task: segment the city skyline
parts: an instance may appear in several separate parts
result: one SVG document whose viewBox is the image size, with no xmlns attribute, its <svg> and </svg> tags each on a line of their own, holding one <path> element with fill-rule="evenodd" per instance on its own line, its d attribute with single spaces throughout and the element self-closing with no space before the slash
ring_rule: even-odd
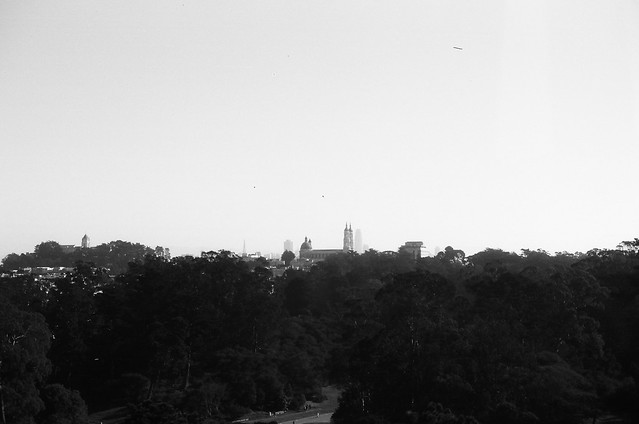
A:
<svg viewBox="0 0 639 424">
<path fill-rule="evenodd" d="M 294 252 L 299 252 L 299 248 L 294 240 L 288 239 L 284 240 L 282 249 L 278 250 L 268 250 L 247 248 L 247 240 L 243 238 L 241 250 L 231 249 L 221 249 L 224 250 L 229 250 L 235 253 L 244 255 L 251 254 L 258 252 L 264 256 L 280 254 L 287 250 Z M 60 242 L 57 240 L 43 240 L 38 243 L 50 241 L 56 242 L 64 247 L 88 248 L 91 247 L 91 237 L 85 233 L 78 244 Z M 353 250 L 359 253 L 362 253 L 361 249 L 358 250 L 358 242 L 361 246 L 362 242 L 361 229 L 355 229 L 355 238 Z M 189 255 L 192 256 L 198 256 L 200 253 L 186 252 L 182 252 L 179 256 Z M 14 251 L 9 253 L 15 253 L 19 254 L 24 253 L 31 253 L 31 251 L 20 252 Z M 108 243 L 116 240 L 109 240 L 98 243 L 98 244 Z M 132 240 L 122 240 L 134 243 L 138 243 L 138 241 Z M 201 251 L 222 250 L 220 249 L 205 249 Z M 166 246 L 158 245 L 157 247 L 169 248 Z M 146 245 L 152 248 L 155 246 Z M 301 246 L 301 242 L 297 244 Z"/>
<path fill-rule="evenodd" d="M 427 250 L 450 245 L 471 255 L 486 248 L 584 252 L 593 248 L 610 248 L 639 234 L 639 201 L 631 190 L 639 142 L 639 4 L 630 0 L 607 3 L 592 1 L 493 1 L 401 2 L 324 0 L 259 2 L 244 0 L 199 1 L 62 1 L 48 3 L 25 1 L 0 1 L 0 144 L 4 161 L 0 171 L 0 188 L 5 198 L 0 216 L 0 256 L 31 251 L 40 241 L 75 243 L 86 232 L 94 245 L 119 240 L 169 247 L 174 256 L 224 249 L 241 252 L 245 239 L 249 251 L 278 252 L 287 238 L 299 244 L 307 234 L 317 247 L 340 247 L 340 231 L 346 219 L 365 231 L 367 245 L 377 250 L 394 250 L 408 240 L 422 240 Z"/>
<path fill-rule="evenodd" d="M 247 243 L 247 239 L 243 239 L 237 244 L 239 248 L 211 248 L 203 247 L 198 250 L 188 250 L 178 251 L 171 256 L 191 256 L 198 257 L 203 252 L 227 250 L 240 255 L 253 255 L 257 253 L 264 257 L 276 259 L 286 250 L 287 243 L 291 243 L 292 249 L 288 249 L 298 255 L 302 241 L 298 242 L 291 239 L 284 240 L 283 245 L 280 249 L 267 249 L 253 248 Z M 357 228 L 355 234 L 353 251 L 360 254 L 369 249 L 380 251 L 398 251 L 403 248 L 405 243 L 414 243 L 415 239 L 406 239 L 395 247 L 381 248 L 364 243 L 361 234 L 361 229 Z M 86 248 L 108 243 L 117 240 L 102 240 L 94 244 L 90 242 L 91 238 L 86 232 L 80 239 L 79 243 L 67 243 L 52 239 L 42 240 L 34 244 L 34 247 L 43 242 L 54 241 L 58 243 L 63 247 L 75 246 L 77 248 Z M 421 248 L 424 256 L 434 256 L 444 249 L 438 244 L 431 244 L 425 243 Z M 141 244 L 151 248 L 160 247 L 173 252 L 173 247 L 161 244 L 148 244 L 138 240 L 118 239 L 128 242 Z M 508 250 L 500 247 L 487 247 L 473 251 L 465 251 L 467 256 L 474 254 L 487 249 L 498 249 L 518 253 L 526 248 Z M 585 253 L 589 250 L 564 250 L 546 250 L 551 254 L 566 252 L 571 253 Z M 314 249 L 334 248 L 338 243 L 319 245 L 315 243 Z M 9 254 L 33 253 L 33 248 L 29 250 L 21 251 L 11 251 L 2 255 L 2 259 Z M 616 248 L 624 239 L 612 246 L 594 246 L 591 248 Z M 320 237 L 319 240 L 327 240 L 331 237 Z M 313 240 L 306 235 L 304 240 Z M 357 236 L 358 232 L 360 236 L 359 242 Z M 634 239 L 630 236 L 627 240 Z M 358 248 L 361 243 L 361 250 Z"/>
</svg>

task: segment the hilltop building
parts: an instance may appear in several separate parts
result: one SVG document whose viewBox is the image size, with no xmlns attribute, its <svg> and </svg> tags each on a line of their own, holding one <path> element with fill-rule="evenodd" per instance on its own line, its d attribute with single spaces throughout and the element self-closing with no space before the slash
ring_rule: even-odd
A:
<svg viewBox="0 0 639 424">
<path fill-rule="evenodd" d="M 82 249 L 86 249 L 90 248 L 90 239 L 86 233 L 82 238 L 81 240 L 81 244 L 80 246 L 70 245 L 60 245 L 61 249 L 62 249 L 63 253 L 68 254 L 75 252 L 77 250 Z"/>
<path fill-rule="evenodd" d="M 171 258 L 170 249 L 168 248 L 164 248 L 161 246 L 156 246 L 155 250 L 154 248 L 154 253 L 156 257 L 165 258 L 163 259 L 170 260 Z"/>
<path fill-rule="evenodd" d="M 347 253 L 353 251 L 353 231 L 351 226 L 347 223 L 344 230 L 343 243 L 343 247 L 340 249 L 313 249 L 311 240 L 307 236 L 299 249 L 299 259 L 313 262 L 325 260 L 328 256 L 341 253 Z"/>
<path fill-rule="evenodd" d="M 403 245 L 399 247 L 399 252 L 405 252 L 409 254 L 413 259 L 421 259 L 421 249 L 424 243 L 420 241 L 408 241 Z"/>
<path fill-rule="evenodd" d="M 61 248 L 63 253 L 65 254 L 69 254 L 75 252 L 76 249 L 78 249 L 80 248 L 74 245 L 60 245 L 60 249 Z"/>
</svg>

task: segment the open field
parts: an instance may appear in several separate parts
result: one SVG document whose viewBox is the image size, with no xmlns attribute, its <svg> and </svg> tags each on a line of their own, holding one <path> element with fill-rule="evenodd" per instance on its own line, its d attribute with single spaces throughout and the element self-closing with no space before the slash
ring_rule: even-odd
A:
<svg viewBox="0 0 639 424">
<path fill-rule="evenodd" d="M 275 416 L 269 416 L 265 414 L 257 417 L 253 414 L 251 418 L 239 422 L 246 423 L 251 423 L 259 421 L 268 422 L 274 421 L 284 424 L 323 424 L 330 423 L 331 416 L 337 407 L 340 390 L 332 386 L 327 386 L 322 389 L 323 394 L 327 399 L 319 403 L 309 402 L 311 408 L 306 411 L 289 411 L 281 415 Z M 89 418 L 89 424 L 123 424 L 128 416 L 128 411 L 126 407 L 119 407 L 91 414 Z"/>
<path fill-rule="evenodd" d="M 98 412 L 90 415 L 89 418 L 89 424 L 123 424 L 128 417 L 128 409 L 125 407 L 119 407 L 108 410 Z"/>
<path fill-rule="evenodd" d="M 288 411 L 283 414 L 275 416 L 264 415 L 257 417 L 253 416 L 249 419 L 243 422 L 248 423 L 259 422 L 270 422 L 275 421 L 282 424 L 325 423 L 329 423 L 332 415 L 338 405 L 339 396 L 341 392 L 338 388 L 331 386 L 327 386 L 322 389 L 322 393 L 326 398 L 324 401 L 317 403 L 309 401 L 310 409 L 303 411 Z"/>
</svg>

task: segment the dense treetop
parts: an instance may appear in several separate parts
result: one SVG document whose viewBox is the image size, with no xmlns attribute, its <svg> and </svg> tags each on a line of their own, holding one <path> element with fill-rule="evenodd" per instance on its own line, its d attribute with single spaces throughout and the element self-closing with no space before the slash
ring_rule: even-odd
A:
<svg viewBox="0 0 639 424">
<path fill-rule="evenodd" d="M 340 405 L 333 417 L 334 423 L 530 423 L 577 423 L 607 412 L 635 418 L 639 399 L 636 385 L 639 370 L 639 242 L 623 242 L 618 249 L 575 254 L 523 250 L 521 254 L 492 249 L 470 256 L 449 246 L 435 257 L 414 260 L 408 255 L 375 252 L 334 255 L 306 270 L 288 268 L 282 277 L 274 277 L 266 260 L 247 262 L 226 251 L 212 252 L 204 258 L 180 257 L 169 260 L 151 255 L 143 246 L 119 241 L 104 245 L 101 265 L 79 257 L 72 272 L 55 280 L 37 281 L 30 275 L 0 279 L 0 379 L 7 422 L 85 422 L 88 411 L 130 404 L 129 422 L 224 423 L 251 411 L 275 411 L 300 408 L 308 400 L 321 398 L 321 387 L 331 383 L 343 389 Z M 45 241 L 26 257 L 57 260 L 61 257 L 55 243 Z M 118 275 L 104 268 L 119 266 L 126 257 L 127 263 Z M 22 256 L 7 256 L 4 265 L 16 263 Z"/>
<path fill-rule="evenodd" d="M 113 274 L 119 274 L 126 271 L 129 262 L 143 259 L 145 255 L 152 255 L 156 250 L 141 244 L 117 240 L 90 248 L 82 248 L 78 247 L 67 253 L 58 242 L 52 241 L 43 242 L 34 247 L 34 253 L 10 254 L 2 260 L 2 267 L 6 270 L 16 270 L 25 268 L 44 267 L 72 267 L 79 261 L 92 263 L 96 266 L 105 268 Z"/>
</svg>

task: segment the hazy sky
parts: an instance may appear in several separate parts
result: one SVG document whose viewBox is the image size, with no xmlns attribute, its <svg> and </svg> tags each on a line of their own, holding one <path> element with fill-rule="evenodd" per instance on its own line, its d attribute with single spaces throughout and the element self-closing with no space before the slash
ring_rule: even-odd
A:
<svg viewBox="0 0 639 424">
<path fill-rule="evenodd" d="M 613 246 L 639 235 L 639 198 L 636 187 L 639 152 L 639 3 L 631 0 L 607 1 L 434 1 L 312 0 L 54 1 L 0 0 L 0 191 L 0 258 L 11 252 L 27 252 L 43 240 L 76 245 L 86 232 L 94 245 L 117 239 L 169 247 L 174 255 L 221 249 L 241 251 L 244 239 L 248 251 L 278 252 L 287 238 L 298 246 L 308 235 L 316 248 L 340 247 L 345 220 L 362 229 L 365 244 L 379 250 L 395 249 L 406 240 L 422 240 L 428 249 L 450 245 L 472 253 L 488 247 L 517 251 L 522 248 L 576 251 Z"/>
</svg>

